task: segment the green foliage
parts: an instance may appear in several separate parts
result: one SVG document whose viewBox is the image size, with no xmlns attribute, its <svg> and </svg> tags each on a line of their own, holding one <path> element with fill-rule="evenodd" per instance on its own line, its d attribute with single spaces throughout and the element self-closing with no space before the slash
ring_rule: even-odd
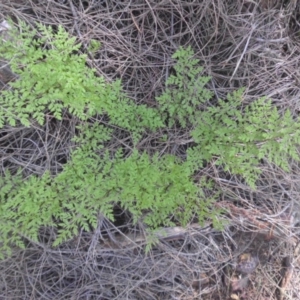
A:
<svg viewBox="0 0 300 300">
<path fill-rule="evenodd" d="M 97 40 L 93 39 L 90 42 L 88 49 L 92 54 L 94 54 L 98 51 L 101 46 L 101 42 Z"/>
<path fill-rule="evenodd" d="M 165 92 L 156 99 L 160 105 L 160 109 L 164 117 L 168 122 L 168 126 L 171 127 L 178 121 L 180 125 L 184 128 L 191 124 L 195 123 L 201 114 L 200 105 L 208 101 L 213 95 L 205 86 L 211 78 L 201 75 L 203 68 L 199 66 L 199 60 L 192 57 L 194 54 L 190 46 L 186 49 L 180 47 L 174 54 L 172 57 L 177 61 L 174 67 L 175 73 L 168 78 L 166 84 L 167 87 Z"/>
<path fill-rule="evenodd" d="M 289 157 L 298 160 L 297 147 L 300 143 L 299 120 L 293 120 L 291 113 L 287 110 L 281 117 L 276 107 L 272 106 L 271 101 L 261 97 L 248 106 L 243 105 L 243 96 L 244 88 L 227 95 L 227 100 L 219 100 L 217 105 L 200 109 L 198 105 L 206 103 L 213 95 L 204 87 L 211 78 L 201 76 L 203 69 L 198 66 L 199 60 L 193 58 L 193 52 L 189 46 L 187 49 L 179 48 L 173 56 L 177 61 L 175 68 L 175 75 L 171 75 L 167 81 L 167 90 L 157 99 L 160 104 L 162 113 L 168 116 L 169 126 L 173 126 L 177 119 L 183 128 L 192 124 L 194 128 L 191 133 L 196 146 L 188 150 L 188 165 L 196 170 L 203 167 L 204 163 L 213 160 L 214 164 L 223 166 L 224 170 L 243 177 L 251 187 L 255 189 L 255 182 L 261 172 L 259 165 L 261 160 L 265 159 L 287 171 L 289 170 L 288 163 Z"/>
<path fill-rule="evenodd" d="M 227 100 L 220 100 L 217 106 L 211 107 L 201 114 L 199 121 L 199 125 L 193 130 L 192 135 L 195 141 L 198 145 L 194 148 L 189 150 L 190 161 L 197 162 L 199 168 L 203 163 L 203 161 L 211 161 L 213 158 L 216 165 L 222 165 L 226 171 L 243 176 L 251 187 L 255 189 L 255 182 L 258 176 L 261 172 L 259 165 L 261 160 L 265 159 L 287 171 L 289 170 L 288 159 L 292 158 L 299 161 L 297 151 L 297 147 L 300 143 L 300 126 L 299 122 L 293 120 L 290 111 L 286 111 L 282 118 L 276 107 L 272 106 L 271 101 L 264 98 L 259 99 L 243 109 L 242 102 L 243 88 L 227 96 Z"/>
<path fill-rule="evenodd" d="M 105 113 L 109 115 L 112 123 L 125 129 L 135 132 L 143 131 L 145 127 L 153 130 L 163 125 L 159 115 L 152 109 L 142 106 L 137 106 L 122 93 L 121 81 L 106 83 L 103 77 L 96 77 L 95 70 L 86 66 L 87 55 L 83 54 L 78 54 L 81 46 L 74 37 L 70 37 L 66 31 L 59 25 L 56 32 L 50 27 L 37 24 L 38 31 L 21 22 L 21 33 L 16 29 L 12 28 L 10 33 L 11 39 L 0 45 L 1 56 L 8 60 L 14 73 L 20 77 L 14 82 L 10 83 L 12 89 L 1 92 L 0 105 L 0 128 L 7 122 L 14 127 L 18 118 L 23 125 L 29 126 L 33 117 L 40 125 L 44 123 L 45 112 L 52 114 L 56 119 L 61 119 L 63 109 L 67 108 L 69 112 L 80 119 L 84 120 L 97 113 L 101 114 Z M 100 44 L 93 41 L 91 46 L 92 50 Z"/>
<path fill-rule="evenodd" d="M 113 207 L 117 203 L 132 214 L 134 222 L 142 221 L 153 231 L 161 226 L 177 223 L 183 225 L 188 223 L 193 216 L 198 216 L 200 222 L 204 222 L 209 215 L 217 219 L 218 211 L 210 211 L 210 207 L 214 199 L 206 196 L 203 189 L 207 188 L 211 189 L 208 182 L 203 182 L 200 187 L 191 180 L 192 174 L 187 164 L 180 162 L 175 156 L 167 156 L 160 158 L 156 155 L 150 158 L 146 153 L 139 154 L 136 150 L 127 158 L 123 158 L 120 150 L 113 156 L 103 149 L 101 153 L 101 144 L 109 139 L 110 132 L 102 126 L 94 125 L 90 127 L 85 126 L 81 136 L 77 137 L 77 142 L 81 142 L 82 146 L 75 150 L 69 163 L 65 165 L 63 172 L 52 179 L 47 172 L 41 177 L 32 176 L 23 182 L 20 176 L 12 176 L 8 174 L 1 179 L 1 192 L 0 196 L 1 222 L 0 231 L 6 251 L 12 243 L 24 246 L 20 236 L 30 237 L 31 240 L 37 240 L 38 229 L 42 226 L 53 226 L 58 228 L 58 236 L 53 245 L 57 245 L 77 234 L 80 227 L 88 231 L 96 227 L 99 212 L 113 221 Z M 91 141 L 99 141 L 99 146 Z M 97 149 L 100 154 L 96 154 Z"/>
<path fill-rule="evenodd" d="M 9 254 L 11 245 L 15 244 L 21 248 L 25 247 L 24 242 L 21 237 L 24 235 L 37 242 L 37 234 L 41 226 L 49 226 L 53 225 L 53 215 L 57 215 L 60 210 L 59 202 L 53 190 L 51 178 L 47 172 L 41 179 L 34 176 L 29 177 L 28 179 L 23 181 L 20 173 L 13 176 L 7 172 L 5 176 L 0 178 L 0 185 L 1 189 L 0 196 L 0 208 L 1 224 L 0 228 L 1 238 L 1 249 L 0 258 L 5 252 Z"/>
<path fill-rule="evenodd" d="M 185 164 L 181 163 L 173 156 L 165 156 L 159 159 L 157 155 L 151 158 L 144 153 L 140 155 L 136 150 L 128 159 L 118 161 L 110 172 L 111 176 L 110 183 L 119 188 L 116 197 L 124 208 L 132 213 L 135 222 L 141 220 L 151 228 L 155 228 L 165 225 L 169 226 L 173 225 L 169 218 L 171 214 L 174 220 L 176 220 L 181 224 L 186 224 L 194 213 L 199 209 L 199 189 L 191 180 L 191 175 L 190 170 Z"/>
<path fill-rule="evenodd" d="M 95 75 L 95 71 L 86 66 L 86 55 L 78 54 L 81 46 L 59 26 L 56 32 L 39 24 L 36 31 L 22 23 L 22 33 L 13 30 L 11 39 L 0 46 L 1 55 L 10 61 L 12 69 L 19 77 L 8 90 L 1 92 L 0 128 L 6 122 L 14 126 L 17 120 L 28 127 L 33 119 L 43 125 L 45 113 L 50 113 L 60 120 L 62 116 L 62 109 L 66 109 L 83 122 L 78 128 L 81 134 L 73 139 L 78 147 L 72 152 L 71 159 L 60 174 L 54 177 L 47 173 L 40 177 L 32 176 L 24 180 L 20 172 L 13 176 L 8 172 L 0 179 L 0 233 L 2 238 L 0 249 L 9 253 L 11 245 L 25 246 L 22 236 L 37 241 L 40 226 L 52 226 L 58 229 L 58 236 L 53 245 L 58 245 L 78 233 L 79 228 L 90 230 L 96 227 L 99 213 L 113 221 L 113 209 L 116 204 L 131 213 L 134 222 L 143 222 L 152 233 L 161 226 L 185 225 L 195 217 L 202 223 L 208 218 L 212 220 L 215 227 L 220 227 L 220 211 L 211 208 L 218 196 L 212 183 L 205 178 L 196 183 L 192 175 L 210 161 L 221 166 L 227 171 L 244 177 L 253 188 L 260 172 L 259 163 L 265 159 L 288 171 L 288 158 L 299 160 L 296 149 L 300 142 L 299 122 L 294 120 L 288 110 L 282 116 L 269 100 L 261 98 L 247 106 L 243 105 L 243 88 L 229 95 L 226 100 L 221 100 L 214 106 L 208 106 L 206 102 L 212 98 L 212 92 L 205 87 L 210 78 L 202 76 L 203 68 L 198 66 L 199 61 L 193 58 L 193 52 L 190 47 L 186 49 L 180 48 L 172 57 L 177 60 L 174 71 L 167 81 L 166 91 L 158 98 L 159 109 L 150 109 L 143 105 L 136 105 L 123 94 L 120 80 L 107 84 L 104 79 Z M 187 160 L 183 161 L 172 155 L 165 155 L 140 153 L 135 149 L 126 159 L 120 148 L 114 153 L 108 151 L 104 146 L 112 138 L 112 129 L 97 123 L 91 124 L 84 121 L 96 114 L 107 114 L 111 123 L 129 131 L 135 137 L 148 129 L 155 130 L 162 127 L 165 121 L 171 128 L 177 125 L 190 131 L 195 146 L 187 151 Z M 99 43 L 92 41 L 90 51 L 96 51 Z M 148 247 L 156 241 L 155 235 L 150 235 Z"/>
</svg>

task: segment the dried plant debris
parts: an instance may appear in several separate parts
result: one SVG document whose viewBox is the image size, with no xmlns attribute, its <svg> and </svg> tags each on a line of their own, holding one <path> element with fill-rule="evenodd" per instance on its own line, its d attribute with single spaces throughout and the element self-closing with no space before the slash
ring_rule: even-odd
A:
<svg viewBox="0 0 300 300">
<path fill-rule="evenodd" d="M 241 275 L 240 277 L 236 277 L 232 278 L 231 287 L 231 291 L 234 293 L 241 292 L 246 289 L 249 283 L 249 279 L 248 276 L 242 277 Z"/>
<path fill-rule="evenodd" d="M 291 221 L 290 212 L 299 211 L 292 206 L 300 202 L 300 165 L 290 161 L 292 171 L 287 173 L 263 160 L 261 166 L 262 176 L 256 183 L 257 187 L 255 191 L 250 190 L 240 178 L 224 172 L 216 164 L 208 164 L 198 175 L 204 174 L 213 179 L 224 193 L 223 201 L 218 204 L 229 213 L 225 216 L 229 225 L 220 233 L 209 227 L 206 231 L 189 226 L 182 238 L 162 241 L 146 256 L 142 245 L 134 246 L 136 241 L 128 234 L 142 234 L 143 230 L 134 228 L 127 219 L 115 226 L 104 219 L 95 233 L 82 233 L 75 239 L 55 249 L 46 242 L 54 239 L 55 235 L 49 228 L 41 230 L 39 242 L 28 242 L 28 249 L 15 251 L 10 259 L 0 262 L 0 281 L 1 299 L 9 300 L 22 299 L 124 299 L 141 300 L 145 299 L 264 300 L 278 300 L 277 286 L 281 288 L 280 299 L 299 300 L 300 291 L 299 254 L 290 250 L 299 242 L 299 226 Z M 0 22 L 11 17 L 15 22 L 20 19 L 31 25 L 36 22 L 48 25 L 61 25 L 80 42 L 87 46 L 92 40 L 100 41 L 103 46 L 87 58 L 87 64 L 108 80 L 121 79 L 127 95 L 137 103 L 153 107 L 157 105 L 155 99 L 165 88 L 165 81 L 173 71 L 174 61 L 170 58 L 179 46 L 191 46 L 202 63 L 205 73 L 212 77 L 209 87 L 214 92 L 215 100 L 224 99 L 227 94 L 241 87 L 247 87 L 242 103 L 246 105 L 263 96 L 269 97 L 281 113 L 290 108 L 293 116 L 299 115 L 300 77 L 300 40 L 299 29 L 300 1 L 292 0 L 279 1 L 211 0 L 198 1 L 182 0 L 147 1 L 71 0 L 31 1 L 19 0 L 0 1 Z M 0 131 L 0 167 L 16 172 L 21 167 L 26 175 L 41 174 L 47 169 L 53 174 L 59 173 L 70 156 L 70 150 L 73 146 L 72 139 L 76 132 L 77 121 L 65 114 L 62 121 L 56 121 L 49 115 L 45 127 L 23 128 L 7 127 Z M 255 257 L 258 247 L 242 250 L 242 254 L 227 282 L 222 281 L 224 263 L 230 261 L 246 233 L 258 233 L 273 239 L 266 238 L 258 256 L 260 261 Z M 181 156 L 185 148 L 169 141 L 156 143 L 161 139 L 160 133 L 148 136 L 138 146 L 139 150 L 149 152 L 154 151 Z M 125 232 L 132 241 L 119 247 L 106 246 L 100 242 L 102 237 L 117 236 L 120 231 Z M 177 128 L 167 133 L 174 140 L 189 140 L 189 134 Z M 109 145 L 113 152 L 120 140 L 125 144 L 123 133 L 116 131 L 116 139 Z M 2 73 L 0 79 L 4 88 L 12 75 L 7 71 Z M 8 35 L 7 24 L 2 23 L 0 41 Z M 281 265 L 282 257 L 290 257 L 290 264 Z M 260 262 L 264 268 L 257 267 Z M 268 261 L 271 252 L 273 257 Z"/>
<path fill-rule="evenodd" d="M 282 267 L 281 272 L 282 278 L 279 285 L 278 292 L 278 300 L 283 300 L 285 299 L 286 291 L 289 287 L 290 282 L 292 278 L 293 272 L 292 258 L 289 256 L 285 257 L 284 257 L 282 261 Z"/>
<path fill-rule="evenodd" d="M 249 253 L 245 253 L 241 255 L 240 255 L 238 263 L 236 267 L 236 271 L 240 272 L 242 274 L 250 274 L 254 272 L 259 263 L 259 258 L 256 256 L 254 256 Z"/>
</svg>

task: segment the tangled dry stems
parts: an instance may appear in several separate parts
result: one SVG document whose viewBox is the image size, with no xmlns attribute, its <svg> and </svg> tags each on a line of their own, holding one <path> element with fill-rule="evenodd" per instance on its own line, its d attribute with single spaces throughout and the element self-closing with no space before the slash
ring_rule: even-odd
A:
<svg viewBox="0 0 300 300">
<path fill-rule="evenodd" d="M 51 249 L 50 243 L 56 233 L 48 228 L 41 232 L 41 240 L 39 244 L 29 242 L 26 251 L 16 250 L 11 258 L 0 263 L 1 286 L 1 299 L 226 299 L 230 297 L 230 278 L 236 257 L 244 251 L 254 252 L 260 256 L 261 266 L 251 277 L 251 283 L 245 299 L 279 299 L 278 288 L 282 275 L 280 265 L 283 257 L 293 257 L 294 268 L 290 286 L 285 292 L 290 299 L 298 299 L 300 285 L 295 247 L 299 239 L 298 224 L 300 173 L 299 163 L 291 162 L 292 171 L 288 174 L 266 163 L 262 164 L 263 175 L 257 184 L 257 191 L 253 192 L 237 177 L 222 173 L 222 170 L 211 164 L 201 171 L 213 179 L 223 191 L 223 199 L 218 203 L 229 212 L 224 217 L 230 223 L 223 232 L 216 232 L 210 228 L 188 227 L 183 236 L 162 240 L 147 256 L 144 251 L 144 243 L 135 241 L 131 236 L 143 233 L 143 227 L 136 228 L 132 226 L 130 217 L 122 213 L 115 225 L 99 218 L 99 228 L 93 233 L 83 233 L 75 239 L 56 249 Z M 86 46 L 91 39 L 99 39 L 103 45 L 95 54 L 89 53 L 88 63 L 109 81 L 121 77 L 126 92 L 134 101 L 156 107 L 155 97 L 164 89 L 165 80 L 171 72 L 173 63 L 171 56 L 179 46 L 191 45 L 204 67 L 206 73 L 212 77 L 209 87 L 214 91 L 215 100 L 240 87 L 246 87 L 245 103 L 249 103 L 261 96 L 268 96 L 282 112 L 289 108 L 296 117 L 299 111 L 300 81 L 298 62 L 300 58 L 300 29 L 299 22 L 300 8 L 296 1 L 244 1 L 240 0 L 220 1 L 216 0 L 196 1 L 166 0 L 162 1 L 60 0 L 9 0 L 0 5 L 1 21 L 9 16 L 32 24 L 36 21 L 49 25 L 61 24 L 84 45 L 82 51 L 87 51 Z M 78 121 L 65 114 L 61 123 L 48 115 L 45 127 L 34 125 L 30 128 L 5 126 L 0 132 L 0 151 L 1 171 L 8 169 L 14 172 L 21 167 L 25 174 L 43 174 L 45 170 L 50 170 L 52 174 L 57 174 L 68 159 L 73 146 L 71 141 Z M 164 132 L 146 135 L 138 146 L 140 150 L 175 154 L 181 157 L 185 155 L 184 141 L 188 140 L 188 133 L 173 128 L 168 134 L 171 138 L 163 143 L 157 141 Z M 114 150 L 121 144 L 130 150 L 129 138 L 120 130 L 109 147 Z M 125 235 L 129 241 L 125 247 L 118 248 L 119 238 Z"/>
</svg>

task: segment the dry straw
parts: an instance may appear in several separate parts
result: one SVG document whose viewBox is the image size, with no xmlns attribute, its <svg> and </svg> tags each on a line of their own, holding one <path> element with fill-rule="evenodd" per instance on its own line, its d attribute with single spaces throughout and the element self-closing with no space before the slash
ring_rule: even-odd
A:
<svg viewBox="0 0 300 300">
<path fill-rule="evenodd" d="M 143 226 L 132 227 L 130 218 L 116 209 L 117 223 L 113 224 L 99 217 L 99 228 L 93 233 L 84 233 L 55 250 L 49 246 L 55 233 L 49 229 L 41 230 L 40 244 L 28 242 L 28 249 L 24 251 L 16 250 L 11 258 L 0 263 L 0 299 L 204 299 L 287 299 L 299 299 L 300 290 L 297 246 L 299 238 L 300 166 L 291 161 L 292 172 L 287 174 L 271 165 L 262 164 L 263 175 L 258 183 L 257 191 L 253 192 L 236 177 L 223 174 L 222 170 L 211 164 L 201 171 L 215 181 L 224 193 L 218 205 L 226 209 L 227 213 L 224 217 L 230 222 L 223 232 L 216 232 L 209 225 L 204 228 L 193 225 L 181 230 L 181 235 L 164 236 L 155 248 L 146 255 L 144 251 Z M 89 53 L 88 64 L 109 80 L 121 78 L 128 95 L 138 103 L 156 106 L 155 98 L 165 87 L 165 80 L 173 70 L 171 56 L 179 46 L 191 45 L 201 62 L 206 73 L 212 77 L 209 87 L 214 92 L 215 100 L 240 87 L 246 87 L 245 103 L 249 103 L 261 96 L 268 96 L 280 110 L 290 109 L 294 115 L 298 116 L 300 89 L 300 46 L 299 21 L 300 9 L 298 1 L 251 1 L 235 0 L 223 1 L 213 0 L 197 1 L 167 0 L 161 1 L 61 0 L 8 0 L 0 4 L 0 22 L 10 16 L 15 21 L 21 19 L 32 25 L 37 21 L 49 25 L 61 24 L 86 46 L 92 38 L 101 41 L 102 47 L 95 53 Z M 0 151 L 1 173 L 5 168 L 14 171 L 21 167 L 25 174 L 42 174 L 46 169 L 55 175 L 69 158 L 76 122 L 65 115 L 61 122 L 48 117 L 45 127 L 34 126 L 29 128 L 5 126 L 0 132 Z M 149 152 L 158 151 L 182 156 L 185 149 L 180 141 L 189 139 L 189 134 L 173 128 L 168 134 L 174 138 L 163 143 L 157 142 L 164 133 L 157 133 L 145 137 L 138 147 Z M 248 286 L 232 295 L 232 285 L 236 284 L 235 269 L 237 257 L 245 252 L 257 256 L 260 263 L 254 273 L 249 274 Z M 120 133 L 109 147 L 114 148 L 127 143 L 126 137 Z M 289 266 L 281 265 L 287 258 L 292 262 Z"/>
</svg>

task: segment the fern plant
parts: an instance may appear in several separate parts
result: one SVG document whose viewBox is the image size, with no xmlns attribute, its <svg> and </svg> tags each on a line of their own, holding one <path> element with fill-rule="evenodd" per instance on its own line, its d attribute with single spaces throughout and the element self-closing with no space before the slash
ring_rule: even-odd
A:
<svg viewBox="0 0 300 300">
<path fill-rule="evenodd" d="M 153 130 L 163 125 L 157 112 L 143 105 L 137 106 L 124 95 L 120 80 L 108 84 L 103 77 L 95 76 L 95 70 L 86 66 L 87 54 L 78 54 L 81 46 L 74 37 L 70 36 L 60 25 L 55 33 L 52 28 L 37 24 L 37 29 L 31 28 L 24 23 L 20 22 L 21 33 L 13 25 L 10 34 L 11 38 L 0 45 L 0 52 L 2 57 L 8 60 L 14 73 L 18 75 L 18 80 L 10 83 L 11 89 L 1 92 L 0 103 L 1 107 L 0 114 L 0 129 L 7 121 L 11 126 L 16 126 L 16 120 L 20 120 L 23 125 L 30 126 L 32 118 L 42 125 L 47 111 L 59 120 L 62 116 L 62 111 L 65 107 L 72 114 L 80 119 L 85 120 L 96 113 L 100 114 L 107 113 L 112 123 L 125 129 L 136 132 L 149 128 Z"/>
<path fill-rule="evenodd" d="M 65 166 L 64 171 L 55 178 L 56 187 L 61 200 L 62 211 L 69 211 L 58 218 L 63 221 L 60 224 L 59 236 L 54 245 L 56 245 L 73 236 L 79 227 L 87 229 L 96 227 L 98 213 L 100 212 L 107 218 L 113 220 L 113 208 L 117 203 L 132 215 L 134 224 L 141 220 L 152 231 L 163 226 L 170 226 L 176 223 L 183 225 L 188 223 L 194 216 L 202 223 L 208 218 L 212 218 L 216 226 L 220 224 L 218 218 L 220 211 L 210 209 L 218 194 L 211 192 L 209 197 L 203 189 L 214 190 L 209 181 L 203 181 L 200 186 L 191 179 L 193 174 L 188 164 L 171 155 L 162 157 L 155 155 L 151 157 L 145 153 L 139 153 L 136 149 L 129 157 L 124 158 L 121 149 L 113 155 L 103 149 L 102 154 L 94 154 L 100 149 L 98 145 L 91 146 L 93 141 L 100 139 L 104 140 L 109 138 L 109 133 L 103 133 L 103 128 L 95 125 L 89 129 L 88 140 L 85 131 L 75 140 L 83 145 L 73 152 L 71 161 Z"/>
<path fill-rule="evenodd" d="M 203 68 L 199 64 L 199 60 L 194 58 L 193 57 L 193 51 L 191 47 L 185 48 L 180 47 L 171 57 L 177 61 L 174 67 L 175 74 L 171 75 L 166 82 L 166 89 L 161 96 L 157 97 L 156 99 L 160 105 L 160 110 L 164 118 L 168 122 L 168 126 L 171 127 L 177 122 L 184 128 L 195 123 L 201 114 L 200 105 L 205 103 L 212 97 L 213 93 L 204 86 L 209 82 L 210 77 L 201 75 Z"/>
<path fill-rule="evenodd" d="M 206 179 L 194 183 L 193 174 L 209 162 L 222 166 L 226 171 L 243 176 L 253 188 L 260 172 L 259 165 L 261 160 L 266 159 L 288 171 L 288 158 L 299 160 L 296 147 L 300 144 L 299 123 L 288 111 L 281 115 L 268 99 L 262 98 L 245 107 L 243 103 L 243 89 L 228 95 L 226 100 L 221 100 L 212 108 L 204 104 L 213 96 L 205 86 L 210 78 L 202 75 L 203 69 L 198 66 L 199 61 L 193 58 L 192 48 L 180 48 L 172 57 L 177 60 L 174 74 L 168 79 L 166 91 L 157 99 L 160 106 L 157 110 L 134 104 L 122 92 L 121 82 L 106 83 L 103 78 L 95 76 L 95 71 L 86 67 L 86 56 L 78 54 L 80 46 L 60 26 L 55 34 L 52 29 L 39 25 L 36 32 L 22 24 L 23 31 L 20 38 L 21 43 L 17 47 L 13 38 L 0 46 L 1 55 L 10 60 L 13 71 L 19 75 L 19 79 L 11 84 L 11 89 L 1 92 L 0 127 L 6 122 L 13 126 L 19 120 L 28 127 L 33 119 L 42 124 L 47 111 L 59 119 L 64 108 L 83 121 L 94 114 L 108 114 L 110 122 L 134 134 L 145 133 L 146 129 L 157 130 L 166 120 L 170 128 L 177 125 L 188 130 L 195 145 L 187 151 L 187 160 L 183 161 L 172 155 L 161 156 L 157 153 L 150 156 L 135 149 L 126 159 L 119 148 L 114 155 L 104 148 L 105 143 L 111 139 L 112 131 L 106 126 L 96 123 L 92 125 L 82 122 L 79 135 L 74 140 L 78 146 L 60 174 L 54 177 L 47 173 L 40 177 L 32 176 L 23 181 L 21 172 L 13 176 L 8 172 L 0 178 L 0 232 L 2 239 L 0 246 L 1 250 L 10 251 L 12 245 L 24 246 L 23 236 L 37 241 L 40 226 L 53 226 L 59 230 L 55 246 L 77 234 L 80 227 L 89 230 L 96 227 L 99 212 L 109 219 L 113 219 L 113 209 L 116 202 L 132 214 L 134 222 L 142 221 L 152 230 L 177 223 L 183 225 L 188 223 L 195 217 L 201 222 L 208 218 L 212 219 L 215 225 L 219 225 L 220 211 L 211 208 L 218 195 L 211 192 L 216 188 Z M 206 189 L 210 190 L 211 197 L 207 197 Z"/>
<path fill-rule="evenodd" d="M 38 232 L 41 226 L 50 226 L 54 225 L 52 217 L 60 213 L 60 207 L 58 198 L 53 189 L 53 183 L 48 172 L 44 176 L 40 178 L 33 176 L 29 177 L 27 180 L 23 180 L 21 172 L 12 176 L 8 171 L 4 176 L 0 178 L 0 210 L 1 222 L 0 230 L 1 236 L 0 251 L 0 258 L 3 258 L 5 254 L 9 254 L 12 246 L 16 245 L 22 248 L 25 247 L 23 236 L 25 235 L 35 241 L 37 241 Z"/>
<path fill-rule="evenodd" d="M 289 159 L 292 158 L 299 161 L 299 157 L 297 153 L 297 148 L 300 143 L 300 122 L 293 120 L 291 113 L 287 110 L 281 117 L 276 107 L 272 106 L 271 101 L 264 98 L 260 98 L 244 108 L 242 104 L 243 88 L 227 96 L 227 101 L 222 100 L 218 102 L 218 106 L 210 107 L 204 112 L 199 120 L 199 125 L 190 133 L 198 145 L 194 148 L 188 151 L 190 161 L 197 161 L 198 167 L 201 167 L 203 161 L 209 161 L 214 160 L 215 165 L 222 165 L 225 170 L 237 175 L 241 175 L 252 188 L 255 188 L 255 183 L 261 171 L 259 165 L 262 160 L 266 160 L 280 167 L 286 171 L 289 171 Z"/>
<path fill-rule="evenodd" d="M 242 104 L 244 89 L 240 89 L 233 93 L 227 95 L 227 100 L 219 100 L 215 106 L 210 106 L 205 109 L 199 110 L 199 103 L 205 103 L 213 94 L 204 87 L 210 78 L 201 76 L 202 68 L 198 66 L 198 60 L 193 59 L 193 52 L 190 47 L 186 49 L 180 48 L 173 56 L 177 61 L 175 68 L 176 74 L 171 76 L 167 82 L 167 91 L 157 98 L 162 113 L 168 112 L 169 118 L 169 126 L 173 125 L 177 119 L 183 128 L 190 124 L 195 128 L 191 131 L 191 136 L 196 144 L 193 148 L 187 150 L 188 154 L 188 162 L 192 168 L 198 169 L 203 167 L 204 163 L 213 161 L 215 164 L 223 166 L 225 170 L 237 175 L 241 175 L 251 187 L 255 189 L 255 182 L 261 172 L 259 167 L 261 160 L 266 160 L 288 171 L 289 167 L 288 160 L 292 158 L 299 161 L 299 157 L 297 153 L 297 148 L 300 143 L 300 124 L 298 119 L 294 120 L 289 110 L 280 115 L 276 107 L 272 106 L 271 101 L 263 97 L 246 106 Z"/>
<path fill-rule="evenodd" d="M 47 172 L 41 177 L 32 176 L 23 182 L 21 175 L 12 176 L 8 173 L 1 179 L 0 206 L 0 212 L 1 224 L 0 231 L 3 243 L 1 249 L 9 251 L 10 245 L 15 244 L 24 248 L 23 236 L 38 241 L 38 232 L 41 226 L 52 226 L 58 229 L 58 236 L 54 243 L 54 247 L 76 235 L 80 227 L 88 231 L 97 226 L 98 214 L 102 214 L 113 221 L 113 207 L 117 203 L 130 212 L 135 223 L 139 221 L 144 222 L 151 231 L 160 227 L 177 223 L 183 225 L 188 223 L 195 216 L 202 222 L 211 216 L 217 225 L 219 212 L 210 208 L 217 195 L 208 197 L 204 189 L 212 189 L 208 181 L 203 181 L 200 185 L 193 182 L 191 169 L 186 163 L 180 162 L 175 156 L 167 156 L 160 158 L 156 155 L 150 157 L 144 153 L 139 154 L 136 150 L 128 158 L 124 158 L 120 150 L 114 156 L 102 148 L 103 143 L 110 138 L 110 131 L 99 125 L 83 126 L 82 134 L 76 138 L 76 142 L 82 145 L 72 152 L 72 158 L 65 166 L 63 171 L 52 179 Z"/>
</svg>

